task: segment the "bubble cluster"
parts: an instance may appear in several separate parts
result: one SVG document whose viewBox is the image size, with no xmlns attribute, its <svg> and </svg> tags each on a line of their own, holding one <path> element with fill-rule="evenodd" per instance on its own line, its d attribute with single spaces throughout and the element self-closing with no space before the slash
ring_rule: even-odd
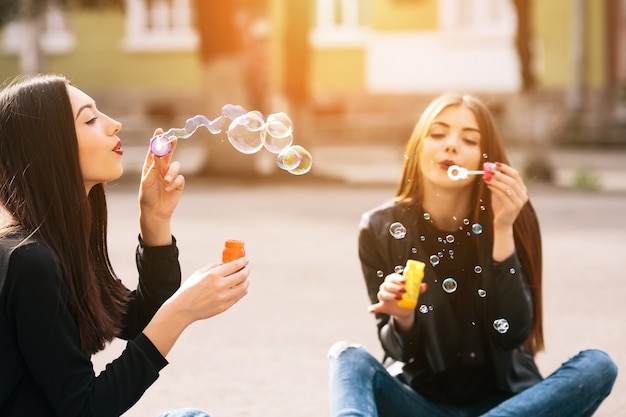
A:
<svg viewBox="0 0 626 417">
<path fill-rule="evenodd" d="M 212 120 L 202 115 L 197 115 L 188 119 L 183 128 L 172 128 L 161 134 L 150 139 L 150 151 L 157 156 L 164 156 L 171 152 L 173 139 L 187 139 L 200 127 L 204 127 L 212 134 L 216 135 L 222 132 L 227 124 L 226 132 L 229 142 L 238 151 L 245 154 L 253 154 L 264 148 L 268 151 L 277 155 L 277 166 L 293 175 L 302 175 L 310 171 L 312 164 L 312 156 L 303 146 L 293 145 L 293 123 L 287 114 L 282 112 L 270 114 L 265 121 L 261 112 L 255 110 L 248 112 L 238 105 L 227 104 L 223 106 L 220 116 Z"/>
</svg>

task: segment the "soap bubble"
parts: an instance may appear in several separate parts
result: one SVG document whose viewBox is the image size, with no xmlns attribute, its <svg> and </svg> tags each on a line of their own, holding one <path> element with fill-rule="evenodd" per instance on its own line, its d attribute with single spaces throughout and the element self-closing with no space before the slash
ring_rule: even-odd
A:
<svg viewBox="0 0 626 417">
<path fill-rule="evenodd" d="M 431 265 L 434 266 L 438 265 L 440 261 L 439 257 L 436 255 L 431 255 L 429 260 L 430 260 Z"/>
<path fill-rule="evenodd" d="M 509 329 L 509 323 L 506 319 L 502 318 L 498 319 L 497 319 L 493 322 L 493 326 L 495 330 L 502 334 L 506 333 Z"/>
<path fill-rule="evenodd" d="M 483 270 L 481 266 L 480 265 L 476 265 L 474 268 L 474 272 L 477 274 L 478 274 L 482 273 L 482 269 Z"/>
<path fill-rule="evenodd" d="M 431 220 L 431 216 L 430 213 L 426 212 L 423 215 L 423 217 L 425 221 L 429 221 Z"/>
<path fill-rule="evenodd" d="M 396 239 L 401 239 L 405 237 L 407 232 L 407 231 L 406 227 L 401 223 L 399 222 L 395 222 L 390 225 L 389 230 L 390 234 Z"/>
<path fill-rule="evenodd" d="M 487 294 L 485 290 L 483 289 L 478 289 L 478 295 L 482 298 L 486 297 L 486 293 Z"/>
<path fill-rule="evenodd" d="M 382 270 L 378 270 L 377 273 L 376 273 L 379 278 L 381 278 L 385 275 L 384 274 Z"/>
<path fill-rule="evenodd" d="M 450 234 L 449 233 L 446 237 L 446 242 L 448 243 L 452 243 L 456 240 L 455 239 L 454 235 Z"/>
<path fill-rule="evenodd" d="M 423 304 L 421 305 L 420 305 L 419 309 L 420 313 L 424 314 L 428 313 L 429 310 L 427 306 Z"/>
<path fill-rule="evenodd" d="M 475 234 L 481 234 L 483 230 L 482 225 L 478 223 L 476 223 L 472 225 L 472 232 Z"/>
<path fill-rule="evenodd" d="M 456 281 L 453 277 L 448 277 L 442 282 L 442 286 L 443 290 L 447 293 L 452 293 L 456 291 L 458 286 Z"/>
<path fill-rule="evenodd" d="M 227 135 L 229 141 L 234 148 L 240 152 L 246 154 L 252 154 L 258 152 L 263 146 L 263 140 L 261 136 L 263 121 L 261 114 L 258 112 L 251 112 L 240 116 L 231 122 L 228 128 Z"/>
<path fill-rule="evenodd" d="M 404 270 L 404 266 L 402 265 L 396 265 L 394 268 L 394 272 L 398 274 L 402 274 Z"/>
<path fill-rule="evenodd" d="M 294 175 L 302 175 L 310 171 L 312 164 L 312 158 L 310 153 L 300 145 L 293 145 L 286 148 L 278 155 L 277 164 L 280 168 L 285 170 Z"/>
</svg>

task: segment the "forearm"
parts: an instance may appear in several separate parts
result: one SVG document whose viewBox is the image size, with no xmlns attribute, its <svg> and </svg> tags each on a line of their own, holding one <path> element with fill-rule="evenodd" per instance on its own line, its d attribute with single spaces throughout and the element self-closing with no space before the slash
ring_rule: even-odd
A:
<svg viewBox="0 0 626 417">
<path fill-rule="evenodd" d="M 494 236 L 492 256 L 493 260 L 497 262 L 501 262 L 511 256 L 515 251 L 515 243 L 512 225 L 511 227 L 497 228 L 494 229 Z"/>
<path fill-rule="evenodd" d="M 182 333 L 193 321 L 183 310 L 177 308 L 176 303 L 172 301 L 168 301 L 160 308 L 146 327 L 143 332 L 150 340 L 163 356 L 166 357 Z"/>
</svg>

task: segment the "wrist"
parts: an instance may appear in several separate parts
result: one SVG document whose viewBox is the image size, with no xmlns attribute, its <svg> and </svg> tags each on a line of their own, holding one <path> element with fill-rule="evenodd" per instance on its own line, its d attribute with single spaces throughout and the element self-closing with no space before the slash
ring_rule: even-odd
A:
<svg viewBox="0 0 626 417">
<path fill-rule="evenodd" d="M 144 216 L 140 216 L 140 232 L 142 240 L 147 246 L 166 246 L 172 243 L 170 220 L 159 220 L 152 218 L 148 218 Z"/>
</svg>

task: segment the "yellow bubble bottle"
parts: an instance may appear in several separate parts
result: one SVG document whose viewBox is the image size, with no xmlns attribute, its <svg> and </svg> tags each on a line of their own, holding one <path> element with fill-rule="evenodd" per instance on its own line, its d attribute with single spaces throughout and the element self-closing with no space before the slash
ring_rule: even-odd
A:
<svg viewBox="0 0 626 417">
<path fill-rule="evenodd" d="M 398 301 L 398 306 L 409 309 L 414 309 L 417 305 L 417 301 L 419 296 L 421 285 L 424 275 L 425 263 L 416 260 L 408 259 L 403 274 L 406 280 L 405 286 L 406 292 L 402 295 L 402 299 Z"/>
</svg>

